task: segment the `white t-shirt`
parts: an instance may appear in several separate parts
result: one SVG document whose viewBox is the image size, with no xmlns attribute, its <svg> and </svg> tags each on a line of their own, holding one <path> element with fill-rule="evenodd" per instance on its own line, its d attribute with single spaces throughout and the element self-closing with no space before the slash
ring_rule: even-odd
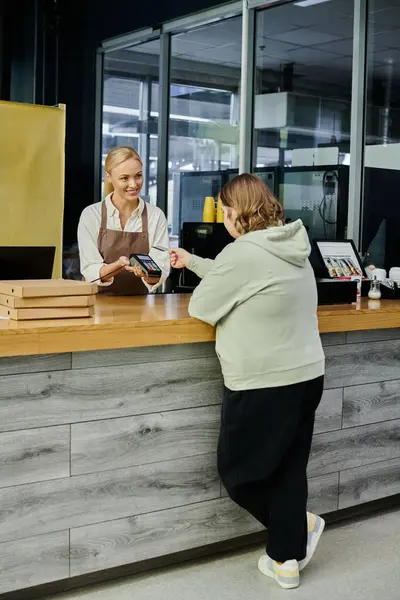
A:
<svg viewBox="0 0 400 600">
<path fill-rule="evenodd" d="M 101 223 L 101 212 L 102 202 L 87 206 L 81 215 L 78 227 L 78 242 L 80 258 L 80 267 L 83 277 L 88 281 L 94 281 L 100 277 L 100 269 L 105 264 L 98 248 L 98 239 Z M 154 249 L 153 246 L 168 248 L 169 244 L 168 226 L 166 218 L 161 209 L 151 204 L 146 203 L 148 219 L 148 227 L 150 255 L 162 270 L 162 276 L 159 282 L 152 286 L 143 281 L 149 291 L 153 292 L 164 283 L 170 272 L 170 264 L 169 253 Z M 111 194 L 105 198 L 107 213 L 107 229 L 122 231 L 119 212 L 112 202 Z M 129 218 L 123 231 L 130 232 L 142 232 L 142 215 L 145 205 L 143 200 L 139 198 L 139 205 Z M 106 282 L 96 282 L 101 286 L 110 286 L 114 280 L 110 280 Z"/>
</svg>

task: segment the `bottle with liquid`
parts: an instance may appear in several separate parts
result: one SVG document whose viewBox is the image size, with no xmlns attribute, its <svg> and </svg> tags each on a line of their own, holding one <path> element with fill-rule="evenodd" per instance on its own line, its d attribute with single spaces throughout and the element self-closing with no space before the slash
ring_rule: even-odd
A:
<svg viewBox="0 0 400 600">
<path fill-rule="evenodd" d="M 381 282 L 377 281 L 376 276 L 375 277 L 371 282 L 370 289 L 368 295 L 369 298 L 373 300 L 379 300 L 381 297 L 380 283 Z"/>
</svg>

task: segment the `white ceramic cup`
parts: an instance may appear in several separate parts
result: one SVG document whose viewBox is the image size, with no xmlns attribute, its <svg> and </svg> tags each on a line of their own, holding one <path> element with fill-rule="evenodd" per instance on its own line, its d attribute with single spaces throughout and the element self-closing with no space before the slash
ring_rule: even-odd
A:
<svg viewBox="0 0 400 600">
<path fill-rule="evenodd" d="M 393 267 L 392 269 L 391 267 L 389 274 L 389 278 L 394 281 L 400 281 L 400 267 Z"/>
<path fill-rule="evenodd" d="M 385 270 L 383 269 L 378 269 L 378 268 L 373 271 L 373 276 L 379 281 L 383 281 L 387 278 L 387 274 Z"/>
</svg>

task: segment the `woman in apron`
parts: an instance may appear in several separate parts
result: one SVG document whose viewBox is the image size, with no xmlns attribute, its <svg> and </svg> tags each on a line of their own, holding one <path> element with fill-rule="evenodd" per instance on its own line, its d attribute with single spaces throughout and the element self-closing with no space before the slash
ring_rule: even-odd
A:
<svg viewBox="0 0 400 600">
<path fill-rule="evenodd" d="M 170 267 L 167 249 L 169 241 L 167 220 L 163 212 L 157 207 L 143 201 L 140 197 L 143 181 L 143 165 L 138 153 L 130 147 L 119 147 L 112 150 L 107 156 L 105 166 L 106 175 L 105 186 L 105 199 L 101 202 L 88 206 L 82 213 L 78 228 L 78 241 L 80 257 L 81 272 L 85 280 L 98 283 L 100 292 L 118 295 L 143 295 L 156 290 L 168 278 Z M 149 254 L 162 270 L 161 279 L 148 278 L 138 266 L 130 267 L 129 256 L 134 253 L 139 254 Z"/>
</svg>

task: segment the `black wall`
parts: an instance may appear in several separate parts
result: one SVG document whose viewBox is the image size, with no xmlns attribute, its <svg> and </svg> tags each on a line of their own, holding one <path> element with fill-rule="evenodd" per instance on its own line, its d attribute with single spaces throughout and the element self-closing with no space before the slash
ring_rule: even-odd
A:
<svg viewBox="0 0 400 600">
<path fill-rule="evenodd" d="M 3 4 L 0 0 L 0 37 L 4 25 L 0 48 L 0 94 L 3 99 L 52 105 L 63 102 L 67 107 L 66 160 L 64 245 L 69 246 L 76 241 L 76 227 L 82 209 L 94 200 L 94 121 L 96 49 L 102 40 L 131 32 L 144 27 L 156 27 L 169 20 L 222 4 L 222 0 L 183 0 L 136 2 L 128 0 L 8 0 Z"/>
</svg>

